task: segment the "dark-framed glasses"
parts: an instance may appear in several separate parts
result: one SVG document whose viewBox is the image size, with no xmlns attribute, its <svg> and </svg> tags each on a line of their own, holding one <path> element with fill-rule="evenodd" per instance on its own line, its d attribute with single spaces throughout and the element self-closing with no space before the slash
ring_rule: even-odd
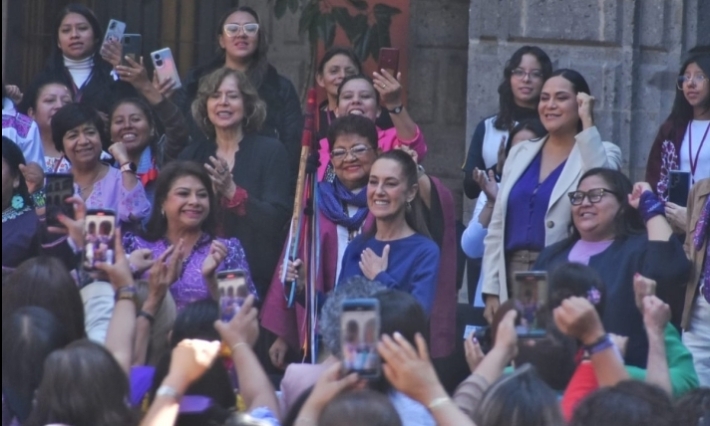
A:
<svg viewBox="0 0 710 426">
<path fill-rule="evenodd" d="M 340 161 L 344 160 L 349 154 L 356 158 L 360 158 L 365 155 L 369 151 L 373 148 L 365 145 L 357 145 L 348 150 L 339 148 L 332 150 L 330 154 L 331 159 L 335 160 Z"/>
<path fill-rule="evenodd" d="M 616 192 L 603 188 L 595 188 L 597 189 L 592 189 L 586 192 L 582 191 L 576 191 L 568 193 L 568 196 L 572 205 L 581 205 L 584 201 L 585 197 L 589 199 L 590 203 L 594 204 L 600 202 L 604 196 L 604 195 L 608 193 L 616 195 Z"/>
<path fill-rule="evenodd" d="M 242 31 L 247 35 L 251 36 L 257 34 L 259 27 L 259 23 L 249 23 L 244 25 L 231 23 L 224 25 L 224 33 L 229 37 L 234 37 L 238 35 Z"/>
<path fill-rule="evenodd" d="M 678 77 L 677 84 L 677 88 L 682 91 L 684 86 L 693 83 L 698 87 L 703 87 L 707 82 L 708 78 L 703 74 L 698 74 L 694 75 L 683 75 Z"/>
<path fill-rule="evenodd" d="M 511 71 L 511 75 L 516 78 L 522 80 L 527 77 L 531 80 L 541 80 L 543 77 L 543 72 L 540 70 L 535 70 L 527 71 L 521 68 L 517 68 Z"/>
</svg>

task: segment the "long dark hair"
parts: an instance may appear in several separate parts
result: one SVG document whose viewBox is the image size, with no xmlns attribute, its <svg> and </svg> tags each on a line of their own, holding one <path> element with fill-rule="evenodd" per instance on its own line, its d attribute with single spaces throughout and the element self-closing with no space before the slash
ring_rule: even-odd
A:
<svg viewBox="0 0 710 426">
<path fill-rule="evenodd" d="M 68 15 L 74 13 L 81 15 L 86 19 L 92 28 L 94 35 L 94 47 L 95 51 L 93 55 L 94 65 L 104 61 L 100 53 L 100 48 L 102 43 L 103 29 L 93 11 L 84 5 L 75 3 L 68 5 L 62 9 L 58 15 L 53 28 L 54 48 L 50 56 L 48 63 L 49 68 L 55 71 L 64 70 L 64 64 L 63 53 L 59 47 L 59 30 L 64 19 Z"/>
<path fill-rule="evenodd" d="M 571 69 L 559 69 L 551 74 L 549 78 L 557 77 L 561 77 L 565 79 L 571 83 L 575 94 L 582 93 L 586 94 L 591 95 L 591 91 L 589 86 L 586 80 L 582 74 L 575 70 Z M 579 134 L 583 129 L 583 125 L 581 119 L 580 119 L 577 128 Z"/>
<path fill-rule="evenodd" d="M 686 98 L 682 89 L 676 88 L 676 94 L 672 110 L 667 120 L 673 121 L 675 127 L 685 126 L 688 122 L 692 120 L 694 116 L 694 110 Z M 702 70 L 706 77 L 710 79 L 710 50 L 704 52 L 699 48 L 699 52 L 691 55 L 682 65 L 677 76 L 679 77 L 684 75 L 689 65 L 693 63 L 697 64 Z M 710 95 L 705 100 L 704 105 L 705 111 L 710 110 Z M 705 84 L 710 84 L 707 79 Z"/>
<path fill-rule="evenodd" d="M 20 165 L 26 165 L 26 161 L 20 148 L 8 138 L 3 136 L 2 139 L 2 157 L 9 168 L 12 176 L 19 179 L 19 186 L 13 190 L 13 196 L 16 195 L 22 197 L 25 206 L 33 206 L 24 176 L 20 170 Z"/>
<path fill-rule="evenodd" d="M 552 63 L 547 53 L 537 46 L 523 46 L 516 51 L 507 62 L 504 71 L 503 80 L 499 86 L 498 90 L 499 96 L 499 111 L 493 126 L 499 130 L 508 130 L 512 128 L 514 123 L 513 112 L 516 106 L 511 83 L 512 71 L 520 66 L 524 55 L 529 54 L 535 56 L 542 67 L 543 81 L 547 80 L 552 73 L 553 68 Z"/>
<path fill-rule="evenodd" d="M 403 176 L 409 188 L 418 184 L 418 169 L 417 165 L 410 155 L 400 150 L 392 150 L 379 156 L 375 163 L 382 160 L 391 160 L 397 162 L 401 167 Z M 423 201 L 418 192 L 414 199 L 410 204 L 411 208 L 408 206 L 405 212 L 405 218 L 408 225 L 417 233 L 425 236 L 431 239 L 431 236 L 425 218 Z"/>
<path fill-rule="evenodd" d="M 152 212 L 146 227 L 146 239 L 150 241 L 156 241 L 164 238 L 168 228 L 167 220 L 162 211 L 162 206 L 166 199 L 175 181 L 180 178 L 190 176 L 196 178 L 204 185 L 209 197 L 210 211 L 202 226 L 202 231 L 211 236 L 215 236 L 216 226 L 216 217 L 217 203 L 211 180 L 204 167 L 197 163 L 189 161 L 176 161 L 168 164 L 162 169 L 156 182 L 154 202 Z"/>
<path fill-rule="evenodd" d="M 597 176 L 603 179 L 614 193 L 609 195 L 615 197 L 620 205 L 620 207 L 614 219 L 615 239 L 623 238 L 645 232 L 645 225 L 639 212 L 630 205 L 628 199 L 628 195 L 632 193 L 633 186 L 630 180 L 621 172 L 613 169 L 603 168 L 593 168 L 584 173 L 580 179 L 580 183 L 590 176 Z M 572 223 L 571 228 L 571 240 L 576 241 L 582 237 Z"/>
</svg>

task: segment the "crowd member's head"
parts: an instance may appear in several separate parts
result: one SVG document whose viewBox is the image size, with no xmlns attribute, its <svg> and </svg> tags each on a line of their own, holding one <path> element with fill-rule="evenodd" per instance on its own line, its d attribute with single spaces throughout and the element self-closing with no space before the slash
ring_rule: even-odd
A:
<svg viewBox="0 0 710 426">
<path fill-rule="evenodd" d="M 514 107 L 535 108 L 539 100 L 543 83 L 551 76 L 553 68 L 549 57 L 541 48 L 534 46 L 523 46 L 511 56 L 504 69 L 504 78 L 498 89 L 499 97 L 499 112 L 494 125 L 501 130 L 508 130 L 514 125 L 513 111 Z"/>
<path fill-rule="evenodd" d="M 710 388 L 705 387 L 692 390 L 687 393 L 675 401 L 675 425 L 680 426 L 704 426 L 710 423 Z M 705 425 L 699 422 L 701 418 L 706 422 Z"/>
<path fill-rule="evenodd" d="M 563 426 L 565 423 L 562 416 L 556 394 L 538 377 L 533 367 L 528 365 L 520 368 L 513 373 L 501 378 L 487 390 L 474 414 L 474 420 L 477 426 Z"/>
<path fill-rule="evenodd" d="M 570 201 L 572 205 L 573 233 L 573 238 L 593 242 L 603 241 L 627 236 L 644 231 L 645 227 L 639 212 L 629 204 L 628 195 L 633 191 L 633 185 L 623 173 L 616 170 L 604 168 L 595 168 L 586 172 L 581 178 L 576 191 L 569 194 Z"/>
<path fill-rule="evenodd" d="M 377 130 L 374 122 L 365 117 L 354 115 L 347 115 L 335 120 L 330 126 L 327 137 L 330 147 L 331 164 L 336 175 L 341 183 L 347 188 L 351 190 L 363 188 L 367 183 L 371 168 L 376 159 L 379 152 Z"/>
<path fill-rule="evenodd" d="M 5 401 L 15 417 L 22 423 L 26 421 L 31 411 L 35 393 L 41 381 L 44 369 L 44 362 L 50 353 L 67 345 L 70 341 L 61 322 L 45 309 L 37 307 L 24 307 L 17 310 L 7 318 L 2 321 L 2 388 Z"/>
<path fill-rule="evenodd" d="M 318 66 L 316 77 L 316 81 L 321 88 L 325 89 L 328 99 L 337 99 L 339 88 L 346 77 L 361 74 L 361 63 L 359 59 L 352 49 L 343 47 L 333 47 L 325 53 Z"/>
<path fill-rule="evenodd" d="M 24 156 L 20 148 L 13 142 L 9 139 L 3 136 L 2 139 L 2 209 L 4 211 L 11 207 L 18 209 L 31 205 L 31 201 L 29 191 L 24 176 L 19 167 L 26 164 Z"/>
<path fill-rule="evenodd" d="M 150 340 L 148 348 L 148 354 L 147 365 L 156 365 L 163 356 L 168 350 L 170 342 L 168 341 L 167 337 L 172 329 L 177 316 L 177 308 L 174 300 L 170 292 L 168 292 L 160 304 L 150 328 Z M 137 290 L 138 306 L 143 306 L 149 295 L 150 289 L 146 281 L 141 280 L 137 283 Z"/>
<path fill-rule="evenodd" d="M 44 374 L 36 396 L 36 404 L 27 425 L 36 426 L 58 423 L 77 426 L 93 426 L 136 425 L 137 421 L 127 403 L 130 391 L 127 377 L 111 353 L 100 345 L 85 340 L 72 343 L 63 349 L 54 352 L 47 358 L 44 368 Z"/>
<path fill-rule="evenodd" d="M 706 114 L 710 109 L 710 51 L 693 53 L 682 65 L 679 71 L 674 104 L 670 117 L 675 123 L 683 125 L 697 116 Z"/>
<path fill-rule="evenodd" d="M 255 86 L 259 87 L 268 66 L 267 58 L 268 46 L 266 31 L 262 26 L 259 16 L 256 11 L 246 5 L 230 10 L 222 16 L 216 31 L 221 55 L 223 55 L 223 64 L 231 68 L 245 70 Z"/>
<path fill-rule="evenodd" d="M 372 79 L 366 76 L 358 74 L 350 76 L 344 78 L 337 92 L 338 111 L 338 116 L 343 116 L 352 114 L 365 116 L 374 122 L 377 118 L 380 112 L 380 94 L 375 88 Z"/>
<path fill-rule="evenodd" d="M 266 105 L 259 97 L 257 90 L 244 73 L 225 67 L 215 71 L 200 80 L 200 84 L 196 99 L 192 105 L 192 113 L 194 118 L 208 136 L 214 137 L 218 131 L 234 131 L 240 129 L 245 133 L 252 133 L 258 131 L 263 124 L 266 117 Z"/>
<path fill-rule="evenodd" d="M 203 166 L 193 162 L 180 162 L 171 162 L 162 169 L 156 182 L 154 205 L 147 226 L 147 238 L 154 241 L 164 237 L 169 230 L 200 230 L 212 236 L 216 229 L 216 200 L 210 178 Z"/>
<path fill-rule="evenodd" d="M 368 206 L 376 221 L 395 222 L 404 218 L 408 226 L 418 233 L 426 236 L 430 235 L 423 216 L 421 200 L 418 196 L 418 167 L 410 155 L 400 150 L 394 150 L 383 154 L 376 160 L 371 169 L 367 190 Z"/>
<path fill-rule="evenodd" d="M 402 422 L 398 413 L 388 398 L 381 393 L 369 390 L 363 390 L 361 391 L 349 392 L 340 395 L 334 399 L 325 407 L 318 420 L 318 426 L 401 426 Z"/>
<path fill-rule="evenodd" d="M 668 426 L 675 425 L 674 410 L 670 400 L 664 391 L 641 381 L 624 381 L 615 386 L 601 389 L 583 400 L 574 413 L 570 426 Z"/>
<path fill-rule="evenodd" d="M 579 72 L 569 69 L 561 69 L 554 72 L 545 82 L 542 89 L 538 110 L 541 120 L 548 133 L 561 135 L 576 134 L 582 131 L 582 126 L 577 97 L 579 93 L 592 94 L 585 79 Z"/>
<path fill-rule="evenodd" d="M 41 79 L 33 83 L 24 94 L 22 102 L 18 107 L 18 111 L 27 115 L 33 119 L 37 124 L 42 134 L 51 134 L 51 123 L 52 119 L 59 109 L 68 104 L 73 102 L 73 94 L 66 83 L 52 77 L 45 79 Z"/>
<path fill-rule="evenodd" d="M 138 156 L 149 146 L 157 141 L 157 137 L 156 124 L 150 106 L 143 100 L 139 98 L 129 98 L 118 101 L 111 109 L 109 113 L 110 133 L 110 138 L 112 142 L 123 142 L 130 157 Z"/>
<path fill-rule="evenodd" d="M 8 279 L 2 290 L 2 316 L 5 318 L 21 307 L 30 306 L 35 306 L 43 308 L 52 313 L 63 326 L 69 339 L 73 341 L 85 338 L 84 309 L 82 300 L 76 284 L 70 273 L 60 261 L 51 257 L 37 257 L 29 260 L 20 265 Z"/>
<path fill-rule="evenodd" d="M 76 103 L 66 105 L 57 111 L 51 120 L 52 136 L 56 149 L 66 157 L 72 165 L 72 169 L 79 169 L 83 171 L 95 170 L 100 164 L 100 159 L 104 143 L 109 140 L 104 135 L 104 124 L 96 110 L 86 105 Z"/>
<path fill-rule="evenodd" d="M 509 136 L 506 143 L 506 157 L 513 147 L 522 142 L 529 140 L 535 140 L 544 137 L 547 133 L 547 131 L 539 119 L 527 119 L 515 125 L 509 133 Z"/>
<path fill-rule="evenodd" d="M 596 270 L 586 265 L 578 263 L 565 263 L 552 270 L 548 277 L 548 282 L 550 293 L 548 302 L 550 311 L 554 310 L 561 305 L 563 301 L 572 297 L 578 297 L 587 298 L 595 307 L 600 317 L 603 315 L 606 298 L 606 286 Z"/>
<path fill-rule="evenodd" d="M 76 61 L 86 59 L 92 56 L 96 59 L 100 59 L 99 49 L 103 32 L 98 20 L 93 12 L 85 6 L 80 4 L 70 4 L 62 9 L 59 14 L 55 25 L 56 47 L 53 53 L 55 60 L 63 62 L 63 57 Z"/>
</svg>

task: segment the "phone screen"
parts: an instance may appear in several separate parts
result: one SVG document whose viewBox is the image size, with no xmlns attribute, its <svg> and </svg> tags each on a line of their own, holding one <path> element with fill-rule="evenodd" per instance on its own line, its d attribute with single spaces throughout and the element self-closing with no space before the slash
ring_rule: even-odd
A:
<svg viewBox="0 0 710 426">
<path fill-rule="evenodd" d="M 66 202 L 66 199 L 74 196 L 73 177 L 71 174 L 46 174 L 46 181 L 45 189 L 46 199 L 46 220 L 47 226 L 62 226 L 57 219 L 58 214 L 62 214 L 70 218 L 74 219 L 74 213 L 72 204 Z"/>
<path fill-rule="evenodd" d="M 228 322 L 239 312 L 249 294 L 249 292 L 246 281 L 246 275 L 244 270 L 234 270 L 232 271 L 224 271 L 217 274 L 220 297 L 220 305 L 221 317 L 223 321 Z"/>
<path fill-rule="evenodd" d="M 115 237 L 116 225 L 114 212 L 105 210 L 91 210 L 86 214 L 85 225 L 84 269 L 88 271 L 96 270 L 96 263 L 114 264 L 115 259 Z"/>
<path fill-rule="evenodd" d="M 669 171 L 669 196 L 668 201 L 682 207 L 687 207 L 688 200 L 691 184 L 690 185 L 691 180 L 690 173 L 681 171 Z"/>
<path fill-rule="evenodd" d="M 351 299 L 343 302 L 343 310 L 341 318 L 341 343 L 344 369 L 348 373 L 356 372 L 361 378 L 375 378 L 379 376 L 381 362 L 377 349 L 380 333 L 380 321 L 379 302 L 375 299 Z"/>
<path fill-rule="evenodd" d="M 545 320 L 542 316 L 543 309 L 545 308 L 548 298 L 548 280 L 547 273 L 543 271 L 531 271 L 529 272 L 516 272 L 513 291 L 516 307 L 519 311 L 518 322 L 516 329 L 519 336 L 531 338 L 546 336 L 546 327 Z"/>
</svg>

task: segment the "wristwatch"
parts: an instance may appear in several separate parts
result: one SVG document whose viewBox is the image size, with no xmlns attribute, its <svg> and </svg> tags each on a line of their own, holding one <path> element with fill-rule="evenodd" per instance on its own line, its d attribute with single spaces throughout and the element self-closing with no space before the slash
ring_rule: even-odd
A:
<svg viewBox="0 0 710 426">
<path fill-rule="evenodd" d="M 126 172 L 137 173 L 137 167 L 134 163 L 130 162 L 128 162 L 121 165 L 120 170 L 122 172 Z"/>
<path fill-rule="evenodd" d="M 404 107 L 404 105 L 399 105 L 401 106 L 396 107 L 393 109 L 388 109 L 387 111 L 391 114 L 397 115 L 401 113 Z"/>
</svg>

